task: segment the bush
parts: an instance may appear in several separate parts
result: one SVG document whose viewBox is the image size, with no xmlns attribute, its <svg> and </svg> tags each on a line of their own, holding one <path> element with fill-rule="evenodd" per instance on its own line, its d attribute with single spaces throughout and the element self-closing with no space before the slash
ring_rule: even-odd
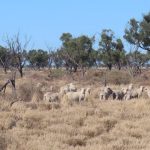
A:
<svg viewBox="0 0 150 150">
<path fill-rule="evenodd" d="M 121 71 L 113 70 L 111 71 L 107 71 L 105 75 L 106 81 L 108 84 L 113 84 L 117 85 L 124 84 L 129 84 L 131 82 L 131 78 L 130 78 L 129 74 L 124 71 Z"/>
<path fill-rule="evenodd" d="M 109 71 L 107 70 L 89 70 L 85 79 L 88 81 L 91 80 L 89 81 L 95 82 L 99 82 L 103 85 L 106 79 L 106 83 L 111 84 L 119 85 L 122 84 L 129 84 L 131 81 L 130 74 L 129 76 L 128 72 L 121 70 L 122 71 L 116 70 Z"/>
<path fill-rule="evenodd" d="M 59 78 L 64 76 L 65 72 L 64 70 L 60 69 L 53 69 L 49 72 L 48 77 L 53 78 Z"/>
<path fill-rule="evenodd" d="M 18 93 L 20 101 L 21 100 L 27 102 L 31 101 L 33 93 L 33 87 L 32 83 L 23 83 L 25 84 L 21 84 L 19 87 Z"/>
</svg>

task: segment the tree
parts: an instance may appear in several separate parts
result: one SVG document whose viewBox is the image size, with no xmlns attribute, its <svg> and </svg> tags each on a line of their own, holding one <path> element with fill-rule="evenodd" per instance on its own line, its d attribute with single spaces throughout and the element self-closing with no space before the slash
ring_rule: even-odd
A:
<svg viewBox="0 0 150 150">
<path fill-rule="evenodd" d="M 31 50 L 28 52 L 28 56 L 27 57 L 29 62 L 32 67 L 37 67 L 39 70 L 41 67 L 45 67 L 48 66 L 48 55 L 47 51 L 45 51 L 40 49 L 38 50 Z"/>
<path fill-rule="evenodd" d="M 19 33 L 18 34 L 11 38 L 7 37 L 6 42 L 8 51 L 9 50 L 11 54 L 11 64 L 12 66 L 17 68 L 19 72 L 21 77 L 23 77 L 23 69 L 25 65 L 26 61 L 26 49 L 28 45 L 30 40 L 26 39 L 25 38 L 25 42 L 22 42 L 20 38 Z"/>
<path fill-rule="evenodd" d="M 142 48 L 144 50 L 150 51 L 150 11 L 148 14 L 144 15 L 142 21 L 137 21 L 137 20 L 133 18 L 134 19 L 130 19 L 129 23 L 128 21 L 128 26 L 125 30 L 125 34 L 124 37 L 127 41 L 128 42 L 133 45 L 136 46 L 136 50 L 138 50 L 138 48 Z"/>
<path fill-rule="evenodd" d="M 144 49 L 145 50 L 150 51 L 150 11 L 149 13 L 143 16 L 143 19 L 140 23 L 140 30 L 141 28 L 140 33 L 141 37 L 142 37 L 140 41 L 140 48 Z"/>
<path fill-rule="evenodd" d="M 142 65 L 143 64 L 149 60 L 145 54 L 142 54 L 138 51 L 141 49 L 145 50 L 150 51 L 150 11 L 148 14 L 144 15 L 142 20 L 140 21 L 138 21 L 135 19 L 134 18 L 129 20 L 127 28 L 125 29 L 125 33 L 124 37 L 127 41 L 129 43 L 134 46 L 134 57 L 132 56 L 129 57 L 131 58 L 129 59 L 134 60 L 135 63 L 133 64 L 130 63 L 134 69 L 139 71 L 135 71 L 141 73 L 141 69 L 140 69 Z"/>
<path fill-rule="evenodd" d="M 104 63 L 105 64 L 106 64 L 110 71 L 112 69 L 113 61 L 114 61 L 113 59 L 114 45 L 113 41 L 114 37 L 114 32 L 113 34 L 112 30 L 104 29 L 101 34 L 101 39 L 99 43 L 99 51 L 102 55 L 102 59 Z"/>
<path fill-rule="evenodd" d="M 93 50 L 92 46 L 93 42 L 92 38 L 90 38 L 87 36 L 83 35 L 76 38 L 73 38 L 71 34 L 69 33 L 64 33 L 60 38 L 62 41 L 62 46 L 61 48 L 63 59 L 65 63 L 66 68 L 72 71 L 72 68 L 76 73 L 78 66 L 82 71 L 84 76 L 84 71 L 85 67 L 87 67 L 92 64 L 91 63 L 90 58 L 91 58 L 91 54 Z"/>
<path fill-rule="evenodd" d="M 9 49 L 3 48 L 5 47 L 0 46 L 0 63 L 3 68 L 5 73 L 7 73 L 7 69 L 9 68 L 10 62 L 10 57 L 11 59 L 10 54 L 8 50 Z"/>
<path fill-rule="evenodd" d="M 142 53 L 138 51 L 133 51 L 135 52 L 131 52 L 126 55 L 127 60 L 130 65 L 135 66 L 140 69 L 141 67 L 145 65 L 145 62 L 146 64 L 149 60 L 150 59 L 149 54 Z"/>
<path fill-rule="evenodd" d="M 130 19 L 129 23 L 128 21 L 128 26 L 125 30 L 125 34 L 124 37 L 127 41 L 128 42 L 132 45 L 135 46 L 135 51 L 139 51 L 138 50 L 140 46 L 140 42 L 142 37 L 141 38 L 140 29 L 140 23 L 136 20 L 133 18 L 134 19 Z"/>
<path fill-rule="evenodd" d="M 57 69 L 61 67 L 62 67 L 63 63 L 62 54 L 60 53 L 62 53 L 60 49 L 56 49 L 58 50 L 52 52 L 52 61 L 53 63 Z"/>
<path fill-rule="evenodd" d="M 117 66 L 119 70 L 121 69 L 122 65 L 125 65 L 126 63 L 125 52 L 123 43 L 121 39 L 117 39 L 114 43 L 114 47 L 115 49 L 113 55 L 114 62 Z"/>
</svg>

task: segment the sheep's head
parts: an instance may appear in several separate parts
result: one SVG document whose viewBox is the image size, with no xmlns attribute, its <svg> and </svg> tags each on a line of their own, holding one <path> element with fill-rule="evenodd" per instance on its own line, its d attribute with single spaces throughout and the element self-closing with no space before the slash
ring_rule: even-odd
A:
<svg viewBox="0 0 150 150">
<path fill-rule="evenodd" d="M 82 94 L 85 94 L 86 89 L 84 88 L 82 88 L 81 91 Z"/>
<path fill-rule="evenodd" d="M 133 89 L 133 84 L 131 82 L 131 85 L 130 83 L 128 88 L 129 90 Z"/>
<path fill-rule="evenodd" d="M 76 86 L 72 83 L 71 83 L 67 86 L 69 86 L 68 89 L 69 87 L 69 91 L 75 91 L 73 92 L 77 91 L 77 90 Z"/>
<path fill-rule="evenodd" d="M 145 88 L 144 86 L 140 86 L 140 91 L 143 92 Z"/>
<path fill-rule="evenodd" d="M 111 89 L 112 88 L 106 87 L 105 91 L 104 89 L 105 93 L 112 94 L 113 92 L 113 90 Z"/>
<path fill-rule="evenodd" d="M 149 88 L 148 87 L 144 87 L 144 89 L 143 90 L 147 92 L 148 90 L 149 92 Z"/>
<path fill-rule="evenodd" d="M 91 92 L 91 88 L 87 88 L 86 91 L 89 95 Z"/>
<path fill-rule="evenodd" d="M 128 88 L 124 88 L 120 90 L 125 94 L 127 93 L 129 89 Z"/>
</svg>

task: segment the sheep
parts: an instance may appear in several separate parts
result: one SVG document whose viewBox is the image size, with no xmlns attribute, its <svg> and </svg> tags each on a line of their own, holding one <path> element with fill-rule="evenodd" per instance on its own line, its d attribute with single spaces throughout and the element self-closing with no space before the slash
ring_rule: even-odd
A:
<svg viewBox="0 0 150 150">
<path fill-rule="evenodd" d="M 91 92 L 91 88 L 87 87 L 89 88 L 86 88 L 85 93 L 85 98 L 84 99 L 85 101 L 88 100 L 89 95 L 90 97 Z"/>
<path fill-rule="evenodd" d="M 63 98 L 63 95 L 67 93 L 68 92 L 76 92 L 77 90 L 76 86 L 72 83 L 68 84 L 60 88 L 60 94 Z"/>
<path fill-rule="evenodd" d="M 67 93 L 68 91 L 69 93 L 69 85 L 64 85 L 66 86 L 61 87 L 59 92 L 62 97 L 63 97 L 63 95 Z"/>
<path fill-rule="evenodd" d="M 150 98 L 150 88 L 146 87 L 145 86 L 145 90 L 146 92 L 148 97 Z"/>
<path fill-rule="evenodd" d="M 65 97 L 68 101 L 73 102 L 79 102 L 83 101 L 85 97 L 85 93 L 86 89 L 84 88 L 83 87 L 80 91 L 74 92 L 69 92 L 65 94 Z"/>
<path fill-rule="evenodd" d="M 132 90 L 133 88 L 133 84 L 131 83 L 130 85 L 129 83 L 128 90 Z"/>
<path fill-rule="evenodd" d="M 142 87 L 141 85 L 140 88 L 136 89 L 128 90 L 125 96 L 125 100 L 129 100 L 135 98 L 139 98 L 141 96 L 144 89 L 143 85 Z"/>
<path fill-rule="evenodd" d="M 44 92 L 53 92 L 54 90 L 54 86 L 51 85 L 50 87 L 44 86 L 41 88 L 41 91 Z"/>
<path fill-rule="evenodd" d="M 44 94 L 43 100 L 46 102 L 59 102 L 59 93 L 54 93 L 48 92 Z"/>
<path fill-rule="evenodd" d="M 76 92 L 77 90 L 76 86 L 72 83 L 70 83 L 69 86 L 69 91 Z"/>
<path fill-rule="evenodd" d="M 110 88 L 109 87 L 105 87 L 102 92 L 100 92 L 99 96 L 100 100 L 108 100 L 109 97 L 113 94 L 113 90 Z"/>
<path fill-rule="evenodd" d="M 119 91 L 113 91 L 113 99 L 116 100 L 123 100 L 126 94 L 127 94 L 128 88 L 123 88 Z"/>
<path fill-rule="evenodd" d="M 118 100 L 123 100 L 124 97 L 126 93 L 126 90 L 125 89 L 121 89 L 121 91 L 113 91 L 113 99 Z"/>
</svg>

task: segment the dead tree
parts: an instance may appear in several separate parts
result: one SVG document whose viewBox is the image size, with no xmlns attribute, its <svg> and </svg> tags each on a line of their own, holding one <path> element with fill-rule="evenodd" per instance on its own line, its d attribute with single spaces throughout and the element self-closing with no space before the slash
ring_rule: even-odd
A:
<svg viewBox="0 0 150 150">
<path fill-rule="evenodd" d="M 23 77 L 23 69 L 25 65 L 26 59 L 26 49 L 30 41 L 31 40 L 26 38 L 24 44 L 23 41 L 22 43 L 20 39 L 19 32 L 18 34 L 11 38 L 10 39 L 7 35 L 6 43 L 9 50 L 12 56 L 12 62 L 11 62 L 12 64 L 11 65 L 15 67 L 16 67 L 19 72 L 21 77 Z"/>
<path fill-rule="evenodd" d="M 0 65 L 2 66 L 5 73 L 6 75 L 7 71 L 8 67 L 9 68 L 10 63 L 8 62 L 10 62 L 10 58 L 9 51 L 7 48 L 0 46 Z"/>
<path fill-rule="evenodd" d="M 12 71 L 10 79 L 9 79 L 12 86 L 12 93 L 14 96 L 15 98 L 16 96 L 16 71 Z"/>
<path fill-rule="evenodd" d="M 12 89 L 12 94 L 15 98 L 16 96 L 16 86 L 15 82 L 16 76 L 16 72 L 12 72 L 11 75 L 11 77 L 5 82 L 7 83 L 3 83 L 5 84 L 0 87 L 0 92 L 2 92 L 3 91 L 5 95 L 5 93 L 6 89 L 9 83 L 10 85 L 11 83 Z"/>
<path fill-rule="evenodd" d="M 6 88 L 7 86 L 10 82 L 10 81 L 9 79 L 5 84 L 0 87 L 0 92 L 2 92 L 3 91 L 5 95 Z"/>
</svg>

